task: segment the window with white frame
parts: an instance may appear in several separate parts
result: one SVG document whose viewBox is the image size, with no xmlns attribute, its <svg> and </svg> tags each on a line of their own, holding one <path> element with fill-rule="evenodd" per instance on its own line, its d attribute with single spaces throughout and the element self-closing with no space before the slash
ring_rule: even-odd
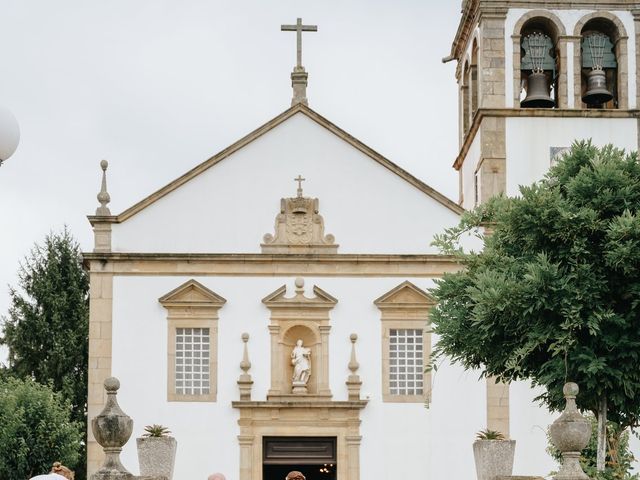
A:
<svg viewBox="0 0 640 480">
<path fill-rule="evenodd" d="M 175 367 L 175 393 L 179 395 L 208 395 L 210 391 L 210 328 L 176 328 Z"/>
<path fill-rule="evenodd" d="M 424 387 L 424 368 L 423 331 L 420 329 L 396 329 L 392 328 L 389 332 L 389 393 L 392 395 L 423 395 Z"/>
</svg>

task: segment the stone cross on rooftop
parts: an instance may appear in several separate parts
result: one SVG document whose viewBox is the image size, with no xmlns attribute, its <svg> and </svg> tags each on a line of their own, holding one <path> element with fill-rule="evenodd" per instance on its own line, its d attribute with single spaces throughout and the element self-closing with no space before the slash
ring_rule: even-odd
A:
<svg viewBox="0 0 640 480">
<path fill-rule="evenodd" d="M 317 32 L 317 25 L 302 25 L 302 18 L 297 18 L 297 21 L 295 25 L 281 25 L 281 31 L 295 31 L 297 38 L 297 63 L 291 75 L 293 94 L 291 105 L 293 106 L 299 103 L 304 105 L 308 105 L 308 101 L 306 95 L 306 91 L 308 75 L 303 66 L 302 65 L 302 31 L 308 31 Z"/>
<path fill-rule="evenodd" d="M 302 197 L 303 190 L 302 189 L 302 182 L 306 180 L 306 179 L 300 176 L 299 174 L 297 178 L 294 178 L 294 181 L 298 182 L 297 195 L 298 197 Z"/>
<path fill-rule="evenodd" d="M 296 68 L 299 69 L 303 68 L 302 63 L 302 31 L 310 31 L 317 32 L 317 25 L 302 25 L 302 18 L 297 18 L 297 22 L 296 25 L 281 25 L 281 31 L 295 31 L 297 34 L 297 63 Z"/>
</svg>

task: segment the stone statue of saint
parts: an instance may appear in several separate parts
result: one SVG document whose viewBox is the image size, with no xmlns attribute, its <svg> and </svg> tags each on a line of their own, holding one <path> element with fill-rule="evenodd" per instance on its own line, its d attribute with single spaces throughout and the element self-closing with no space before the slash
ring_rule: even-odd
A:
<svg viewBox="0 0 640 480">
<path fill-rule="evenodd" d="M 303 341 L 299 338 L 291 353 L 291 364 L 294 366 L 292 378 L 294 387 L 299 386 L 306 386 L 307 383 L 311 374 L 311 350 L 308 348 L 303 346 Z"/>
</svg>

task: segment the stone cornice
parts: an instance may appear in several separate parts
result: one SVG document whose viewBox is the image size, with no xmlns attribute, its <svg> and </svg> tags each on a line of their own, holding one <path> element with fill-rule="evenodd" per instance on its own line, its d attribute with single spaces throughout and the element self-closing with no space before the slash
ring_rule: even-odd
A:
<svg viewBox="0 0 640 480">
<path fill-rule="evenodd" d="M 353 401 L 300 401 L 296 402 L 288 401 L 232 401 L 232 407 L 240 409 L 245 408 L 249 408 L 253 409 L 258 408 L 262 409 L 283 408 L 297 408 L 308 409 L 312 408 L 319 409 L 362 409 L 366 407 L 368 402 L 367 400 L 355 400 Z"/>
<path fill-rule="evenodd" d="M 135 275 L 225 276 L 350 276 L 369 277 L 376 276 L 399 277 L 440 277 L 443 273 L 456 271 L 461 268 L 455 257 L 435 254 L 397 255 L 376 254 L 294 255 L 236 254 L 166 254 L 132 253 L 84 253 L 84 265 L 91 273 L 100 274 Z"/>
<path fill-rule="evenodd" d="M 640 118 L 640 110 L 636 109 L 623 110 L 619 109 L 604 110 L 598 109 L 540 109 L 507 108 L 503 109 L 479 109 L 474 116 L 472 124 L 465 138 L 459 153 L 453 164 L 453 168 L 459 171 L 484 118 L 507 118 L 605 118 Z"/>
</svg>

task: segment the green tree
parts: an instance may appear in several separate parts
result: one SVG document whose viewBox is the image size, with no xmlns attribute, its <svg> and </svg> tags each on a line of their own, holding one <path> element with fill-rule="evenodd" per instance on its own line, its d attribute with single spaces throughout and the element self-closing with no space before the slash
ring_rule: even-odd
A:
<svg viewBox="0 0 640 480">
<path fill-rule="evenodd" d="M 70 402 L 73 410 L 72 419 L 86 424 L 87 381 L 88 371 L 88 277 L 82 266 L 81 254 L 77 243 L 66 228 L 60 233 L 51 233 L 45 238 L 44 245 L 35 245 L 30 254 L 21 265 L 18 272 L 18 288 L 10 288 L 11 305 L 8 317 L 4 317 L 4 327 L 0 342 L 8 347 L 8 369 L 10 374 L 18 378 L 31 378 L 42 384 L 48 384 Z M 85 474 L 81 471 L 78 478 Z"/>
<path fill-rule="evenodd" d="M 59 461 L 74 469 L 81 459 L 81 454 L 83 439 L 83 425 L 71 419 L 72 409 L 70 403 L 49 387 L 28 379 L 24 380 L 10 378 L 0 381 L 0 470 L 3 480 L 24 480 L 49 471 L 54 461 Z"/>
<path fill-rule="evenodd" d="M 563 408 L 562 386 L 567 379 L 577 382 L 581 390 L 577 400 L 579 408 L 593 412 L 603 426 L 608 418 L 624 428 L 638 425 L 640 414 L 640 256 L 640 168 L 636 154 L 627 154 L 610 146 L 599 149 L 587 142 L 580 142 L 538 183 L 520 189 L 520 196 L 515 198 L 497 197 L 464 216 L 460 224 L 437 237 L 434 243 L 447 253 L 456 253 L 465 269 L 445 276 L 432 291 L 438 302 L 431 315 L 434 331 L 441 337 L 434 351 L 434 360 L 444 355 L 470 369 L 481 369 L 484 375 L 494 375 L 505 382 L 526 379 L 547 390 L 538 398 L 554 411 Z M 478 234 L 485 241 L 482 252 L 463 253 L 459 241 L 465 233 L 478 231 L 487 226 L 491 235 Z M 600 429 L 599 459 L 604 460 L 604 432 Z"/>
</svg>

